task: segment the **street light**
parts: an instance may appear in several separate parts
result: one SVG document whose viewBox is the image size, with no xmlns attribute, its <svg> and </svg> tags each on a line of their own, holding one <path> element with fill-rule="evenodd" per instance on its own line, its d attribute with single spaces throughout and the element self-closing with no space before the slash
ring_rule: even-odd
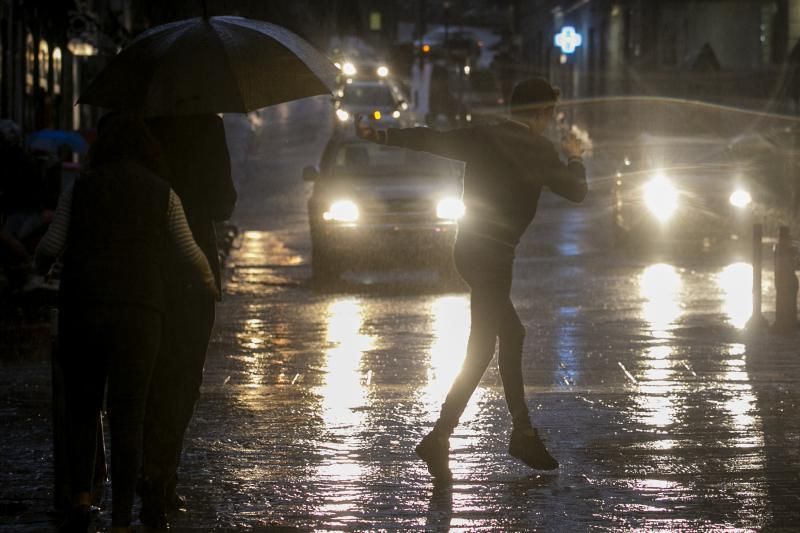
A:
<svg viewBox="0 0 800 533">
<path fill-rule="evenodd" d="M 98 49 L 91 43 L 85 40 L 77 38 L 73 38 L 68 41 L 67 47 L 72 55 L 82 57 L 94 56 L 98 54 Z"/>
</svg>

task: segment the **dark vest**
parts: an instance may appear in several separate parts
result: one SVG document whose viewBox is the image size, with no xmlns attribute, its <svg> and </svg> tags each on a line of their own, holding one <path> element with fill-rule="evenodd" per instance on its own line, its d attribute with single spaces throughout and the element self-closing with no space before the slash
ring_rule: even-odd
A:
<svg viewBox="0 0 800 533">
<path fill-rule="evenodd" d="M 142 305 L 164 311 L 163 265 L 165 261 L 168 220 L 167 216 L 170 189 L 167 183 L 135 162 L 116 162 L 97 170 L 85 173 L 76 180 L 73 192 L 71 218 L 60 288 L 61 306 L 88 303 L 116 303 Z"/>
</svg>

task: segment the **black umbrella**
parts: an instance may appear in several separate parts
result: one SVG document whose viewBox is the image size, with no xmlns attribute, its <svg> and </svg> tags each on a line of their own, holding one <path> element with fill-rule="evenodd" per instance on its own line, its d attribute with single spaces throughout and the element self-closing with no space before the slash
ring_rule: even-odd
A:
<svg viewBox="0 0 800 533">
<path fill-rule="evenodd" d="M 334 88 L 338 70 L 329 60 L 300 37 L 284 28 L 270 23 L 232 16 L 194 18 L 158 26 L 143 33 L 111 60 L 80 96 L 79 103 L 126 111 L 138 112 L 148 116 L 169 116 L 227 112 L 246 112 L 263 107 L 310 96 L 330 93 Z"/>
</svg>

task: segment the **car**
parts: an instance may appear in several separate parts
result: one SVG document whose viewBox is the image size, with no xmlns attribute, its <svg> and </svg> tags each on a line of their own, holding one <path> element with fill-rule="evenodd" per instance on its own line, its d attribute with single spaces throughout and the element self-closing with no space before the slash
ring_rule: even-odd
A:
<svg viewBox="0 0 800 533">
<path fill-rule="evenodd" d="M 353 132 L 353 120 L 356 115 L 361 115 L 374 122 L 376 127 L 382 128 L 393 127 L 404 127 L 412 125 L 411 113 L 405 96 L 397 85 L 390 80 L 351 80 L 340 89 L 334 101 L 335 128 L 341 131 Z"/>
<path fill-rule="evenodd" d="M 455 280 L 452 253 L 458 219 L 465 213 L 462 199 L 463 163 L 428 154 L 342 136 L 334 136 L 327 144 L 318 167 L 306 167 L 303 171 L 303 179 L 314 184 L 308 202 L 308 213 L 312 247 L 311 260 L 314 282 L 323 285 L 335 282 L 346 270 L 379 269 L 416 266 L 436 269 L 444 282 Z"/>
<path fill-rule="evenodd" d="M 644 135 L 622 152 L 611 189 L 611 207 L 614 235 L 618 243 L 639 244 L 672 242 L 689 244 L 699 243 L 706 247 L 727 241 L 745 238 L 750 234 L 753 221 L 753 207 L 762 192 L 748 176 L 748 168 L 739 163 L 732 153 L 727 139 L 717 137 Z"/>
</svg>

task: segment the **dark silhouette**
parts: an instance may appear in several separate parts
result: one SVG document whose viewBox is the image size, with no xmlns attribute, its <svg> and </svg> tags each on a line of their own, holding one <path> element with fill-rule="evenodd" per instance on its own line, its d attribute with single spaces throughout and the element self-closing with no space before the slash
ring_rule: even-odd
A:
<svg viewBox="0 0 800 533">
<path fill-rule="evenodd" d="M 38 257 L 63 257 L 59 299 L 59 358 L 63 369 L 73 507 L 63 528 L 67 531 L 84 531 L 88 528 L 98 427 L 97 420 L 107 383 L 107 406 L 111 426 L 112 531 L 128 531 L 141 450 L 142 428 L 148 385 L 161 339 L 161 326 L 165 309 L 163 266 L 169 253 L 179 253 L 186 274 L 211 294 L 217 293 L 211 269 L 189 233 L 179 199 L 158 174 L 163 172 L 156 144 L 142 121 L 125 115 L 116 115 L 100 123 L 98 137 L 90 152 L 88 168 L 76 181 L 73 189 L 62 194 L 54 220 L 36 252 Z"/>
<path fill-rule="evenodd" d="M 152 380 L 145 419 L 141 519 L 152 527 L 163 527 L 167 522 L 167 513 L 183 506 L 183 501 L 176 493 L 177 472 L 185 434 L 199 396 L 207 348 L 215 317 L 215 299 L 200 287 L 186 281 L 178 264 L 174 261 L 167 264 L 166 305 L 167 309 L 161 347 Z M 180 117 L 168 117 L 149 120 L 147 125 L 158 141 L 168 167 L 167 178 L 182 201 L 193 236 L 209 261 L 215 277 L 217 288 L 221 290 L 221 276 L 214 222 L 227 220 L 232 213 L 237 197 L 232 178 L 222 119 L 214 114 Z"/>
<path fill-rule="evenodd" d="M 471 329 L 464 364 L 446 399 L 434 428 L 416 448 L 417 454 L 427 463 L 430 473 L 439 480 L 450 478 L 449 461 L 449 437 L 494 354 L 499 339 L 499 365 L 507 402 L 513 420 L 510 453 L 533 468 L 554 469 L 559 465 L 548 453 L 531 423 L 524 395 L 521 364 L 524 330 L 510 298 L 514 252 L 520 238 L 535 216 L 538 200 L 544 187 L 572 201 L 581 202 L 587 193 L 585 170 L 581 158 L 583 147 L 575 137 L 567 136 L 562 140 L 561 149 L 568 157 L 568 163 L 563 163 L 553 146 L 541 133 L 552 120 L 559 92 L 541 78 L 533 78 L 516 85 L 511 100 L 512 120 L 498 124 L 440 132 L 426 128 L 393 129 L 377 131 L 356 121 L 357 134 L 361 137 L 390 145 L 425 151 L 465 162 L 464 191 L 465 216 L 460 222 L 454 253 L 456 267 L 471 289 Z"/>
</svg>

